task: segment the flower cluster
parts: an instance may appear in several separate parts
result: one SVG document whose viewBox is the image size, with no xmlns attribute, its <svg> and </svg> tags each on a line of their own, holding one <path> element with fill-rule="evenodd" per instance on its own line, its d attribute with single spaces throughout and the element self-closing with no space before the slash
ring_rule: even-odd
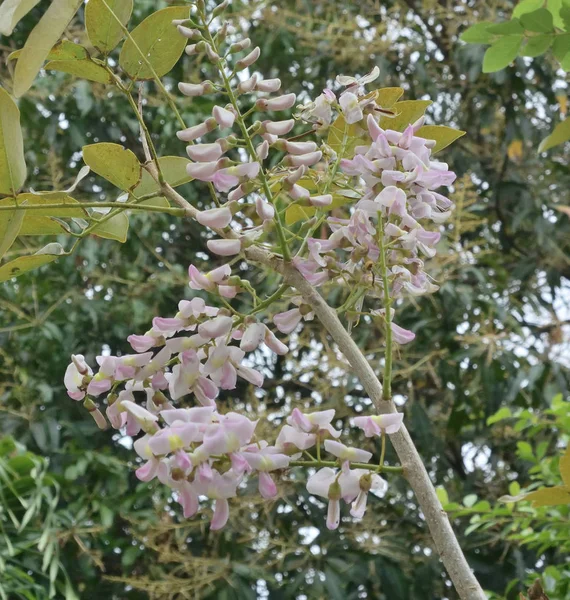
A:
<svg viewBox="0 0 570 600">
<path fill-rule="evenodd" d="M 146 482 L 156 478 L 175 492 L 186 518 L 198 512 L 200 497 L 215 501 L 211 529 L 221 529 L 230 517 L 228 499 L 235 497 L 246 475 L 254 473 L 258 476 L 260 494 L 267 499 L 277 496 L 277 486 L 271 474 L 286 469 L 305 452 L 323 442 L 325 450 L 337 458 L 342 471 L 337 474 L 329 466 L 322 469 L 310 478 L 307 485 L 309 491 L 329 498 L 338 517 L 338 498 L 324 492 L 325 473 L 334 478 L 329 485 L 340 486 L 346 502 L 356 499 L 351 515 L 361 517 L 364 511 L 368 491 L 386 487 L 379 475 L 367 469 L 350 469 L 350 463 L 369 463 L 371 452 L 348 447 L 335 440 L 342 434 L 332 426 L 335 410 L 306 414 L 295 408 L 272 445 L 255 437 L 257 422 L 235 412 L 220 413 L 216 404 L 219 390 L 235 390 L 238 375 L 255 386 L 262 386 L 263 378 L 259 372 L 242 364 L 245 352 L 254 350 L 262 343 L 275 352 L 282 354 L 288 350 L 265 325 L 255 322 L 244 325 L 198 298 L 180 301 L 179 312 L 172 318 L 156 317 L 150 330 L 143 335 L 131 335 L 128 339 L 136 353 L 123 356 L 97 356 L 99 371 L 95 374 L 82 355 L 73 355 L 64 378 L 69 397 L 83 401 L 101 428 L 106 426 L 105 418 L 92 400 L 104 394 L 108 405 L 106 415 L 112 427 L 131 437 L 143 433 L 134 443 L 134 450 L 144 462 L 136 471 L 137 478 Z M 353 422 L 368 436 L 397 431 L 403 415 L 395 414 L 382 417 L 356 417 Z M 221 279 L 219 269 L 205 275 L 192 266 L 189 270 L 191 288 L 228 287 L 229 272 Z M 175 402 L 182 400 L 186 404 L 191 395 L 199 405 L 191 408 L 176 407 Z M 328 527 L 339 524 L 328 519 Z M 312 457 L 315 468 L 321 463 Z"/>
</svg>

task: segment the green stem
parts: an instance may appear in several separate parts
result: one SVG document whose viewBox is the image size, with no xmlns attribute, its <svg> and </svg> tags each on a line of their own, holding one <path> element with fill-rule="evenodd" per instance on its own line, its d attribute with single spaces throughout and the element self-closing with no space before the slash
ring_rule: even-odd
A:
<svg viewBox="0 0 570 600">
<path fill-rule="evenodd" d="M 381 452 L 379 461 L 379 465 L 380 469 L 382 469 L 384 464 L 385 453 L 386 449 L 386 435 L 384 431 L 381 437 Z"/>
<path fill-rule="evenodd" d="M 318 459 L 311 461 L 305 461 L 301 460 L 297 461 L 291 461 L 289 464 L 290 467 L 313 467 L 317 468 L 328 467 L 339 467 L 338 461 L 326 461 Z M 353 468 L 370 470 L 378 473 L 379 469 L 376 465 L 372 465 L 365 463 L 361 463 L 351 462 L 350 464 Z M 394 473 L 396 474 L 403 473 L 403 468 L 394 466 L 383 466 L 380 471 L 388 473 Z"/>
<path fill-rule="evenodd" d="M 250 314 L 255 314 L 263 310 L 268 307 L 283 296 L 284 293 L 290 288 L 290 284 L 282 284 L 278 290 L 265 300 L 258 304 L 255 308 Z"/>
<path fill-rule="evenodd" d="M 63 203 L 57 203 L 34 205 L 0 206 L 0 211 L 13 210 L 48 210 L 63 209 L 100 208 L 113 208 L 127 210 L 138 210 L 152 212 L 161 212 L 178 216 L 184 216 L 185 210 L 181 208 L 156 206 L 150 205 L 140 205 L 132 203 L 107 202 L 78 202 L 77 204 Z M 156 197 L 156 193 L 152 193 L 150 197 Z"/>
<path fill-rule="evenodd" d="M 231 82 L 226 73 L 226 61 L 220 57 L 219 67 L 219 71 L 224 83 L 224 85 L 230 101 L 236 113 L 236 121 L 243 135 L 247 150 L 250 157 L 253 161 L 258 161 L 253 142 L 241 112 L 235 95 L 231 86 Z M 283 225 L 277 209 L 275 211 L 275 218 L 276 230 L 279 238 L 284 260 L 291 261 L 291 254 L 285 236 Z M 259 175 L 267 199 L 275 208 L 275 200 L 271 191 L 267 177 L 262 165 Z M 209 30 L 206 25 L 205 30 L 208 40 L 214 52 L 219 54 L 214 40 Z"/>
<path fill-rule="evenodd" d="M 385 338 L 386 342 L 385 353 L 385 360 L 383 384 L 383 400 L 390 401 L 392 397 L 391 386 L 393 345 L 391 323 L 392 323 L 391 308 L 391 302 L 386 255 L 386 251 L 384 243 L 384 222 L 382 216 L 379 214 L 379 232 L 380 262 L 381 274 L 383 285 L 384 304 L 385 312 Z"/>
</svg>

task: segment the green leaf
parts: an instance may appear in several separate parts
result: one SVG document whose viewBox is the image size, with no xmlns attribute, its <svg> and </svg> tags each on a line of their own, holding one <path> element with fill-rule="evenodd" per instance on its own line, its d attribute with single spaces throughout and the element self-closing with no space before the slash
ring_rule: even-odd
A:
<svg viewBox="0 0 570 600">
<path fill-rule="evenodd" d="M 91 234 L 102 238 L 109 239 L 125 243 L 127 239 L 129 224 L 129 220 L 127 216 L 124 212 L 121 212 L 107 220 L 92 230 Z"/>
<path fill-rule="evenodd" d="M 520 488 L 521 490 L 519 483 L 516 481 L 514 481 L 509 484 L 509 488 L 508 488 L 510 496 L 516 496 L 520 494 Z"/>
<path fill-rule="evenodd" d="M 0 7 L 0 34 L 10 36 L 18 22 L 30 11 L 38 4 L 40 0 L 5 0 Z"/>
<path fill-rule="evenodd" d="M 133 189 L 139 182 L 141 178 L 141 166 L 134 153 L 120 145 L 112 143 L 99 143 L 85 146 L 82 148 L 84 162 L 95 172 L 110 182 L 117 187 L 125 191 Z"/>
<path fill-rule="evenodd" d="M 487 30 L 492 33 L 498 35 L 519 35 L 524 33 L 524 29 L 519 20 L 515 18 L 511 20 L 498 23 L 488 26 Z"/>
<path fill-rule="evenodd" d="M 381 107 L 386 108 L 392 108 L 393 106 L 399 99 L 404 93 L 404 89 L 399 87 L 391 87 L 389 88 L 381 88 L 375 91 L 376 97 L 376 101 Z"/>
<path fill-rule="evenodd" d="M 517 444 L 517 451 L 518 455 L 521 459 L 530 461 L 531 462 L 536 462 L 536 460 L 531 446 L 528 442 L 524 441 L 518 441 Z"/>
<path fill-rule="evenodd" d="M 14 101 L 4 89 L 0 87 L 0 194 L 13 195 L 21 188 L 25 181 L 27 173 L 24 152 L 22 133 L 20 126 L 20 112 Z"/>
<path fill-rule="evenodd" d="M 131 16 L 133 8 L 133 0 L 90 0 L 85 9 L 85 25 L 90 40 L 93 46 L 106 55 L 115 48 L 124 36 L 123 29 L 120 25 L 126 26 Z"/>
<path fill-rule="evenodd" d="M 347 157 L 352 158 L 354 154 L 354 149 L 359 145 L 366 142 L 366 131 L 357 123 L 347 125 L 343 115 L 341 114 L 335 120 L 330 127 L 327 139 L 327 143 L 335 152 L 343 157 Z M 345 141 L 345 131 L 347 136 Z"/>
<path fill-rule="evenodd" d="M 520 51 L 521 56 L 534 57 L 539 56 L 545 53 L 552 44 L 555 38 L 554 34 L 542 34 L 544 35 L 539 35 L 529 38 L 526 43 Z"/>
<path fill-rule="evenodd" d="M 396 117 L 389 117 L 385 116 L 381 117 L 380 122 L 381 127 L 385 129 L 389 129 L 397 131 L 403 131 L 409 125 L 413 123 L 423 116 L 426 110 L 432 103 L 431 101 L 421 100 L 406 101 L 398 102 L 390 108 L 396 112 Z"/>
<path fill-rule="evenodd" d="M 540 143 L 538 150 L 538 152 L 543 152 L 567 141 L 570 140 L 570 118 L 567 118 L 556 126 L 551 134 Z"/>
<path fill-rule="evenodd" d="M 0 212 L 0 261 L 7 251 L 12 245 L 18 236 L 20 231 L 25 214 L 25 210 L 16 209 L 9 211 L 4 211 Z"/>
<path fill-rule="evenodd" d="M 532 502 L 534 507 L 549 506 L 553 506 L 563 504 L 570 504 L 570 489 L 560 486 L 543 488 L 542 488 L 527 494 L 524 499 Z"/>
<path fill-rule="evenodd" d="M 547 0 L 547 10 L 552 14 L 554 24 L 557 28 L 564 29 L 564 23 L 560 15 L 561 10 L 563 5 L 563 0 Z"/>
<path fill-rule="evenodd" d="M 477 496 L 474 494 L 470 494 L 466 496 L 465 496 L 463 500 L 464 507 L 465 506 L 469 508 L 473 506 L 477 501 Z"/>
<path fill-rule="evenodd" d="M 449 504 L 449 499 L 448 494 L 444 487 L 440 486 L 439 485 L 436 489 L 436 493 L 439 500 L 443 508 L 444 506 L 444 509 L 446 505 Z"/>
<path fill-rule="evenodd" d="M 559 468 L 562 479 L 566 487 L 570 489 L 570 443 L 566 449 L 565 453 L 560 459 L 559 464 Z"/>
<path fill-rule="evenodd" d="M 316 212 L 316 207 L 301 206 L 297 204 L 293 204 L 287 208 L 285 215 L 285 221 L 287 225 L 291 225 L 302 220 L 307 220 L 311 218 Z"/>
<path fill-rule="evenodd" d="M 54 261 L 61 256 L 65 254 L 63 247 L 57 243 L 50 243 L 34 254 L 25 256 L 18 257 L 12 261 L 6 263 L 0 267 L 0 283 L 21 275 L 24 273 L 37 268 Z"/>
<path fill-rule="evenodd" d="M 86 211 L 79 207 L 75 208 L 63 209 L 36 209 L 27 211 L 19 234 L 21 236 L 48 235 L 56 235 L 65 233 L 65 230 L 60 223 L 50 217 L 67 218 L 86 218 Z M 18 195 L 17 200 L 21 203 L 25 202 L 29 205 L 54 204 L 63 204 L 78 205 L 79 203 L 64 192 L 46 192 L 42 193 L 27 193 Z M 7 206 L 15 203 L 12 198 L 0 199 L 0 206 Z M 0 218 L 3 213 L 0 211 Z"/>
<path fill-rule="evenodd" d="M 428 126 L 423 126 L 417 131 L 416 135 L 422 138 L 436 141 L 436 144 L 432 150 L 433 154 L 445 148 L 461 137 L 465 135 L 466 132 L 445 126 L 441 126 L 427 125 Z"/>
<path fill-rule="evenodd" d="M 172 24 L 172 20 L 189 18 L 189 8 L 179 7 L 171 7 L 157 11 L 148 17 L 132 31 L 122 48 L 119 58 L 119 64 L 131 79 L 140 80 L 154 79 L 154 75 L 161 77 L 170 71 L 183 53 L 187 40 L 177 32 L 176 27 Z M 147 65 L 147 61 L 152 68 Z"/>
<path fill-rule="evenodd" d="M 30 88 L 45 59 L 52 48 L 56 43 L 76 13 L 83 0 L 54 0 L 51 4 L 39 22 L 34 28 L 28 37 L 17 62 L 14 77 L 14 95 L 19 98 Z"/>
<path fill-rule="evenodd" d="M 556 59 L 562 62 L 570 51 L 570 33 L 567 34 L 557 35 L 552 45 L 552 52 Z"/>
<path fill-rule="evenodd" d="M 490 46 L 485 53 L 483 61 L 483 72 L 486 73 L 496 72 L 506 67 L 516 59 L 523 39 L 523 35 L 509 35 L 499 39 Z"/>
<path fill-rule="evenodd" d="M 506 419 L 510 418 L 512 415 L 512 411 L 507 407 L 502 407 L 494 414 L 488 417 L 486 424 L 489 426 Z"/>
<path fill-rule="evenodd" d="M 80 61 L 50 61 L 45 65 L 45 69 L 63 72 L 76 76 L 82 79 L 106 84 L 111 83 L 112 79 L 110 75 L 102 66 L 97 64 L 90 60 L 84 60 Z"/>
<path fill-rule="evenodd" d="M 470 27 L 461 34 L 460 40 L 467 43 L 484 44 L 490 44 L 496 36 L 487 29 L 494 23 L 487 21 L 478 23 Z"/>
<path fill-rule="evenodd" d="M 103 83 L 111 83 L 112 77 L 103 66 L 93 61 L 85 48 L 79 44 L 75 44 L 66 40 L 63 40 L 52 49 L 48 55 L 49 62 L 45 66 L 45 70 L 52 70 L 64 72 L 92 81 Z"/>
<path fill-rule="evenodd" d="M 552 14 L 546 8 L 539 8 L 538 10 L 522 15 L 520 21 L 525 30 L 542 33 L 546 33 L 553 32 L 554 27 Z"/>
<path fill-rule="evenodd" d="M 544 4 L 544 0 L 521 0 L 515 8 L 513 12 L 513 17 L 517 18 L 526 13 L 530 13 L 535 11 L 540 8 L 542 8 Z"/>
</svg>

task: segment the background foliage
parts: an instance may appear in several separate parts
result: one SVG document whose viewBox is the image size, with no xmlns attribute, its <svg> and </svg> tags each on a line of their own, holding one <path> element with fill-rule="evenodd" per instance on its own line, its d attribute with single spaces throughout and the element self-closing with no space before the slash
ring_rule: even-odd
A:
<svg viewBox="0 0 570 600">
<path fill-rule="evenodd" d="M 498 503 L 498 498 L 534 484 L 561 484 L 557 460 L 568 440 L 570 220 L 553 208 L 569 204 L 568 144 L 539 155 L 537 146 L 566 112 L 567 83 L 554 57 L 516 58 L 514 65 L 492 74 L 482 74 L 483 45 L 465 45 L 457 38 L 469 24 L 511 18 L 512 2 L 378 1 L 345 2 L 326 0 L 233 2 L 233 18 L 263 49 L 258 68 L 267 76 L 280 76 L 285 90 L 313 96 L 339 73 L 365 73 L 376 63 L 383 72 L 377 86 L 403 86 L 409 99 L 431 99 L 430 122 L 454 126 L 469 132 L 442 155 L 460 175 L 454 196 L 458 207 L 432 272 L 442 287 L 439 293 L 403 307 L 400 324 L 417 332 L 416 340 L 397 357 L 394 388 L 412 434 L 460 534 L 462 545 L 483 586 L 500 598 L 514 599 L 540 572 L 550 600 L 568 599 L 568 506 L 542 508 Z M 239 598 L 374 598 L 394 600 L 456 598 L 431 546 L 429 535 L 405 481 L 393 477 L 387 497 L 375 501 L 362 524 L 344 522 L 338 532 L 322 530 L 325 505 L 305 493 L 301 482 L 285 483 L 276 502 L 264 502 L 254 495 L 238 504 L 226 530 L 210 534 L 206 518 L 183 522 L 178 509 L 159 489 L 135 480 L 128 439 L 99 431 L 63 390 L 62 377 L 71 352 L 83 352 L 90 361 L 107 345 L 115 352 L 127 350 L 126 335 L 145 332 L 154 314 L 169 314 L 180 297 L 189 297 L 185 274 L 189 262 L 214 264 L 196 227 L 166 215 L 134 216 L 126 244 L 91 237 L 73 255 L 2 286 L 0 293 L 0 505 L 0 593 L 9 598 Z M 105 87 L 53 72 L 43 73 L 20 103 L 30 185 L 36 189 L 62 189 L 71 184 L 80 166 L 80 147 L 98 141 L 121 143 L 140 155 L 139 127 L 122 97 L 107 94 Z M 264 367 L 269 376 L 262 394 L 244 385 L 225 402 L 267 415 L 293 405 L 335 407 L 342 418 L 370 409 L 370 402 L 316 324 L 290 341 L 295 353 Z M 145 115 L 161 155 L 183 155 L 174 117 L 151 84 L 147 84 Z M 8 54 L 21 46 L 46 7 L 40 1 L 9 38 L 1 37 L 1 86 L 11 90 L 13 64 Z M 164 80 L 169 86 L 206 77 L 205 66 L 185 57 Z M 102 179 L 92 175 L 81 183 L 77 197 L 90 201 L 116 198 Z M 199 122 L 212 109 L 208 99 L 180 100 L 179 108 L 188 124 Z M 353 335 L 378 367 L 378 333 L 372 328 L 356 328 Z M 165 3 L 136 0 L 130 28 Z M 64 34 L 70 40 L 87 43 L 82 10 Z M 200 207 L 206 189 L 193 184 L 179 188 L 188 200 Z M 17 243 L 39 248 L 42 240 L 31 236 Z M 260 290 L 271 281 L 254 281 Z"/>
</svg>

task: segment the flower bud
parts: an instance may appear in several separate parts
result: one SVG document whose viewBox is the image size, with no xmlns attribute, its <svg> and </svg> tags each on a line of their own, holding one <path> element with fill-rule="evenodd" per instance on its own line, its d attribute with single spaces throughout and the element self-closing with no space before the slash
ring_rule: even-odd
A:
<svg viewBox="0 0 570 600">
<path fill-rule="evenodd" d="M 317 151 L 317 146 L 315 142 L 293 142 L 285 141 L 285 149 L 289 154 L 298 155 L 302 155 Z"/>
<path fill-rule="evenodd" d="M 189 28 L 182 25 L 178 25 L 177 28 L 179 33 L 188 39 L 196 41 L 197 40 L 203 40 L 202 36 L 199 30 Z"/>
<path fill-rule="evenodd" d="M 219 126 L 223 128 L 232 127 L 235 121 L 236 115 L 231 111 L 225 108 L 215 106 L 213 109 L 213 117 Z"/>
<path fill-rule="evenodd" d="M 273 79 L 269 79 L 261 81 L 257 83 L 256 88 L 258 91 L 271 93 L 279 90 L 281 86 L 281 80 L 277 78 Z"/>
<path fill-rule="evenodd" d="M 251 41 L 249 38 L 245 38 L 239 42 L 237 42 L 233 44 L 229 47 L 229 52 L 230 54 L 234 54 L 242 51 L 250 47 L 251 43 Z"/>
<path fill-rule="evenodd" d="M 215 118 L 208 118 L 205 122 L 195 126 L 187 128 L 187 129 L 177 132 L 177 137 L 182 141 L 189 142 L 193 141 L 214 130 L 218 126 Z"/>
<path fill-rule="evenodd" d="M 229 22 L 227 21 L 226 20 L 216 35 L 216 41 L 219 43 L 223 42 L 226 38 L 229 32 L 230 26 Z"/>
<path fill-rule="evenodd" d="M 226 206 L 219 208 L 215 208 L 208 210 L 197 212 L 196 220 L 201 224 L 213 228 L 223 228 L 227 227 L 233 218 L 232 211 Z"/>
<path fill-rule="evenodd" d="M 294 105 L 296 100 L 296 95 L 293 93 L 288 94 L 269 99 L 261 99 L 256 102 L 256 107 L 261 110 L 273 111 L 277 111 L 286 110 L 290 108 Z"/>
<path fill-rule="evenodd" d="M 249 93 L 254 90 L 258 80 L 257 74 L 255 74 L 248 79 L 244 81 L 240 82 L 237 89 L 239 93 Z"/>
<path fill-rule="evenodd" d="M 332 195 L 326 194 L 327 195 L 310 196 L 309 201 L 313 206 L 320 207 L 328 206 L 332 203 L 333 199 Z"/>
<path fill-rule="evenodd" d="M 258 59 L 261 52 L 259 47 L 255 47 L 248 55 L 236 62 L 235 67 L 235 71 L 238 72 L 250 66 L 255 63 Z"/>
<path fill-rule="evenodd" d="M 218 171 L 220 167 L 218 161 L 213 161 L 209 162 L 191 163 L 186 166 L 186 171 L 188 175 L 196 179 L 203 181 L 209 181 L 212 176 Z"/>
<path fill-rule="evenodd" d="M 258 146 L 257 145 L 256 152 L 257 156 L 260 160 L 264 160 L 267 158 L 269 151 L 269 144 L 267 140 L 266 139 L 263 143 Z"/>
<path fill-rule="evenodd" d="M 271 121 L 267 120 L 262 123 L 263 129 L 266 132 L 273 135 L 284 135 L 288 133 L 293 129 L 295 122 L 292 118 L 288 120 L 278 121 Z"/>
<path fill-rule="evenodd" d="M 275 210 L 273 206 L 268 202 L 264 200 L 259 196 L 256 200 L 256 211 L 258 215 L 263 221 L 272 220 L 275 215 Z"/>
<path fill-rule="evenodd" d="M 299 185 L 294 184 L 289 192 L 290 197 L 295 200 L 305 198 L 309 198 L 310 194 L 308 190 Z"/>
<path fill-rule="evenodd" d="M 211 45 L 207 44 L 206 47 L 206 53 L 210 61 L 215 63 L 219 62 L 220 58 L 218 54 L 214 51 Z"/>
<path fill-rule="evenodd" d="M 231 256 L 239 254 L 241 250 L 241 240 L 237 239 L 217 239 L 215 240 L 208 240 L 207 245 L 208 249 L 215 254 L 222 256 Z"/>
<path fill-rule="evenodd" d="M 308 170 L 307 166 L 302 165 L 294 171 L 285 179 L 285 183 L 291 186 L 297 182 L 305 175 Z"/>
<path fill-rule="evenodd" d="M 219 143 L 211 143 L 209 144 L 201 144 L 191 145 L 187 147 L 187 153 L 190 159 L 199 162 L 205 162 L 216 161 L 221 157 L 224 151 Z"/>
<path fill-rule="evenodd" d="M 202 96 L 202 95 L 210 93 L 215 89 L 211 81 L 206 81 L 200 84 L 196 84 L 180 82 L 178 86 L 179 91 L 184 95 L 190 97 Z"/>
<path fill-rule="evenodd" d="M 307 166 L 311 166 L 317 163 L 321 160 L 322 156 L 322 152 L 320 151 L 310 153 L 299 156 L 287 155 L 284 160 L 285 164 L 289 166 L 299 166 L 303 165 Z"/>
<path fill-rule="evenodd" d="M 197 45 L 195 44 L 188 44 L 185 49 L 185 53 L 189 56 L 193 56 L 197 54 L 198 54 L 197 47 Z"/>
<path fill-rule="evenodd" d="M 212 16 L 215 17 L 224 12 L 226 8 L 227 8 L 229 4 L 229 0 L 222 0 L 224 1 L 214 8 L 212 12 Z"/>
</svg>

